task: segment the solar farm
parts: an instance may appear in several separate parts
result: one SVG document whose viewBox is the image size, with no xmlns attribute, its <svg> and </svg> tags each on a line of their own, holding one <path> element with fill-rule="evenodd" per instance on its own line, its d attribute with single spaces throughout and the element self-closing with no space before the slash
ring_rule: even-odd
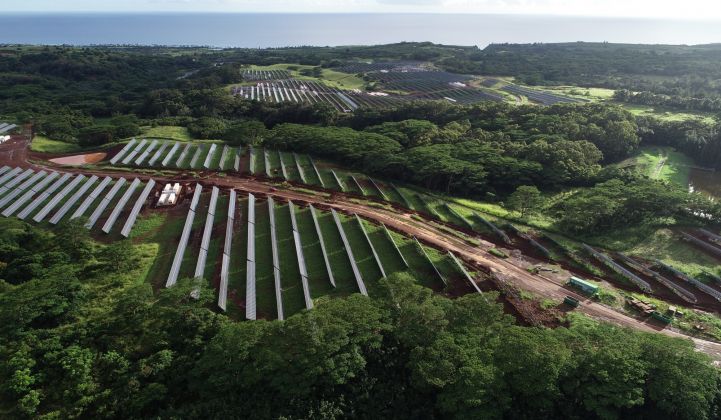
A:
<svg viewBox="0 0 721 420">
<path fill-rule="evenodd" d="M 354 293 L 372 295 L 379 279 L 395 272 L 410 271 L 424 284 L 438 291 L 449 289 L 479 292 L 464 267 L 458 265 L 456 257 L 425 246 L 417 240 L 392 231 L 385 226 L 359 217 L 288 200 L 281 200 L 233 190 L 220 190 L 216 187 L 208 188 L 198 184 L 190 186 L 185 202 L 181 204 L 186 216 L 173 243 L 163 244 L 168 247 L 168 270 L 158 273 L 164 277 L 156 280 L 171 288 L 182 278 L 196 278 L 198 288 L 212 287 L 217 297 L 216 304 L 219 309 L 245 319 L 282 319 L 300 311 L 312 309 L 315 300 L 324 296 L 342 296 Z"/>
<path fill-rule="evenodd" d="M 147 206 L 152 199 L 156 184 L 152 178 L 145 183 L 136 177 L 130 181 L 124 177 L 112 178 L 108 176 L 101 178 L 95 175 L 87 176 L 82 174 L 62 173 L 50 170 L 38 170 L 5 167 L 0 169 L 0 213 L 4 217 L 13 217 L 30 222 L 56 225 L 64 221 L 80 218 L 87 229 L 99 229 L 102 233 L 116 237 L 129 237 L 143 208 Z"/>
</svg>

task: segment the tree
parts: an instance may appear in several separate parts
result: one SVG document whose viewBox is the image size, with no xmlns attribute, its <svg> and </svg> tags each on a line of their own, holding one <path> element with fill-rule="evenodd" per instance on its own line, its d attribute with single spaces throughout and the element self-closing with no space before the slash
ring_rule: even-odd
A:
<svg viewBox="0 0 721 420">
<path fill-rule="evenodd" d="M 540 191 L 534 186 L 523 185 L 518 187 L 509 197 L 507 201 L 508 207 L 519 212 L 521 217 L 525 217 L 529 213 L 537 211 L 543 204 L 543 198 Z"/>
</svg>

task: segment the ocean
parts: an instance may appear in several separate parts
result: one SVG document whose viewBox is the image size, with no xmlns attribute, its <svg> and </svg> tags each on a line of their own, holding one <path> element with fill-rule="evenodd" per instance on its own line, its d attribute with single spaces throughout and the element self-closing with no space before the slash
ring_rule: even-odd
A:
<svg viewBox="0 0 721 420">
<path fill-rule="evenodd" d="M 0 43 L 21 44 L 62 44 L 85 45 L 103 44 L 196 45 L 219 47 L 259 47 L 364 45 L 390 43 L 404 41 L 428 41 L 445 44 L 485 46 L 490 43 L 570 42 L 579 41 L 662 44 L 696 44 L 721 42 L 721 22 L 709 21 L 689 21 L 524 15 L 444 14 L 241 14 L 154 13 L 140 14 L 42 14 L 0 13 Z"/>
</svg>

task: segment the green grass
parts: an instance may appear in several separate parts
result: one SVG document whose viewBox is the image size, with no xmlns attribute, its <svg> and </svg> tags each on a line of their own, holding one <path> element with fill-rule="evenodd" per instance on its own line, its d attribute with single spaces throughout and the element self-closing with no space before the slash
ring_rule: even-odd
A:
<svg viewBox="0 0 721 420">
<path fill-rule="evenodd" d="M 293 236 L 288 204 L 281 206 L 276 206 L 275 212 L 276 220 L 276 228 L 278 243 L 278 248 L 282 281 L 284 313 L 286 318 L 305 309 L 305 302 Z"/>
<path fill-rule="evenodd" d="M 710 124 L 714 124 L 715 120 L 712 114 L 697 112 L 683 112 L 671 109 L 657 108 L 651 106 L 621 103 L 616 103 L 637 116 L 649 116 L 661 119 L 667 121 L 683 121 L 693 119 L 700 119 L 705 122 Z"/>
<path fill-rule="evenodd" d="M 352 270 L 349 259 L 337 228 L 330 212 L 318 212 L 318 220 L 320 225 L 334 278 L 338 291 L 349 293 L 355 293 L 359 292 Z"/>
<path fill-rule="evenodd" d="M 382 276 L 365 237 L 359 227 L 355 219 L 344 215 L 339 215 L 349 243 L 353 252 L 357 266 L 360 271 L 369 294 L 371 293 L 377 282 Z"/>
<path fill-rule="evenodd" d="M 266 201 L 261 202 L 257 200 L 256 205 L 255 247 L 256 245 L 256 300 L 258 316 L 267 319 L 277 319 L 277 307 L 275 291 L 275 281 L 273 272 L 272 243 L 270 233 L 270 223 L 268 205 Z"/>
<path fill-rule="evenodd" d="M 186 127 L 178 126 L 157 126 L 153 127 L 147 126 L 142 128 L 142 134 L 138 137 L 158 139 L 167 139 L 187 142 L 193 140 L 193 138 Z"/>
<path fill-rule="evenodd" d="M 33 152 L 49 153 L 62 154 L 78 152 L 82 150 L 82 149 L 79 145 L 55 140 L 50 139 L 44 136 L 36 135 L 33 139 L 30 148 Z"/>
<path fill-rule="evenodd" d="M 721 275 L 721 266 L 717 260 L 684 241 L 679 239 L 674 236 L 673 232 L 668 229 L 660 229 L 652 233 L 642 242 L 630 248 L 627 252 L 632 255 L 647 259 L 658 259 L 672 266 L 693 276 L 699 276 L 704 269 L 717 275 Z"/>
<path fill-rule="evenodd" d="M 288 175 L 288 180 L 291 181 L 301 182 L 301 179 L 294 161 L 292 154 L 287 152 L 281 152 L 281 158 L 286 167 L 286 171 Z"/>
<path fill-rule="evenodd" d="M 247 229 L 248 203 L 247 196 L 242 198 L 236 204 L 236 209 L 235 227 L 233 231 L 229 269 L 228 294 L 228 312 L 230 316 L 236 319 L 245 319 L 245 304 L 247 249 Z M 240 303 L 238 306 L 235 301 Z"/>
<path fill-rule="evenodd" d="M 345 295 L 352 291 L 333 288 L 330 282 L 327 272 L 320 245 L 310 211 L 308 208 L 301 209 L 296 206 L 296 218 L 300 235 L 309 278 L 309 285 L 312 297 L 315 299 L 322 296 L 331 295 Z"/>
<path fill-rule="evenodd" d="M 690 168 L 694 163 L 690 158 L 682 153 L 675 151 L 672 147 L 650 146 L 640 148 L 636 155 L 616 165 L 621 168 L 634 168 L 639 172 L 653 179 L 665 180 L 687 187 L 689 183 L 689 176 Z"/>
</svg>

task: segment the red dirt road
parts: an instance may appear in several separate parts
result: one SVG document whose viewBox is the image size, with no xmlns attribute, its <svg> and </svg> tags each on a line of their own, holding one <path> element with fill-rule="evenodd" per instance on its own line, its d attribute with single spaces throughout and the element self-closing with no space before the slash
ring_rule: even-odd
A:
<svg viewBox="0 0 721 420">
<path fill-rule="evenodd" d="M 519 289 L 528 291 L 538 296 L 559 302 L 569 294 L 583 302 L 578 310 L 594 318 L 620 326 L 650 332 L 659 332 L 669 336 L 691 339 L 698 350 L 708 354 L 717 361 L 721 361 L 721 344 L 687 336 L 669 328 L 664 328 L 650 321 L 633 318 L 602 304 L 590 300 L 566 288 L 562 278 L 568 278 L 570 273 L 563 271 L 552 276 L 545 274 L 532 274 L 526 269 L 530 264 L 521 259 L 515 258 L 508 260 L 500 259 L 487 252 L 493 245 L 477 236 L 473 238 L 480 242 L 480 246 L 472 244 L 428 220 L 416 221 L 410 214 L 355 202 L 352 197 L 342 194 L 316 194 L 301 192 L 252 178 L 228 175 L 223 177 L 208 175 L 195 180 L 205 185 L 210 185 L 252 193 L 300 203 L 310 203 L 322 208 L 331 208 L 350 214 L 354 213 L 364 218 L 385 224 L 390 228 L 410 236 L 415 236 L 420 240 L 437 248 L 451 251 L 468 264 L 492 273 L 497 279 Z M 27 162 L 27 140 L 11 140 L 0 146 L 0 165 L 51 168 L 60 172 L 106 175 L 114 177 L 129 176 L 128 172 L 107 170 L 97 171 L 64 168 L 53 165 L 32 165 Z M 168 182 L 183 178 L 180 172 L 177 179 L 153 177 L 158 182 Z M 146 179 L 151 177 L 141 174 L 134 174 L 137 178 Z"/>
</svg>

